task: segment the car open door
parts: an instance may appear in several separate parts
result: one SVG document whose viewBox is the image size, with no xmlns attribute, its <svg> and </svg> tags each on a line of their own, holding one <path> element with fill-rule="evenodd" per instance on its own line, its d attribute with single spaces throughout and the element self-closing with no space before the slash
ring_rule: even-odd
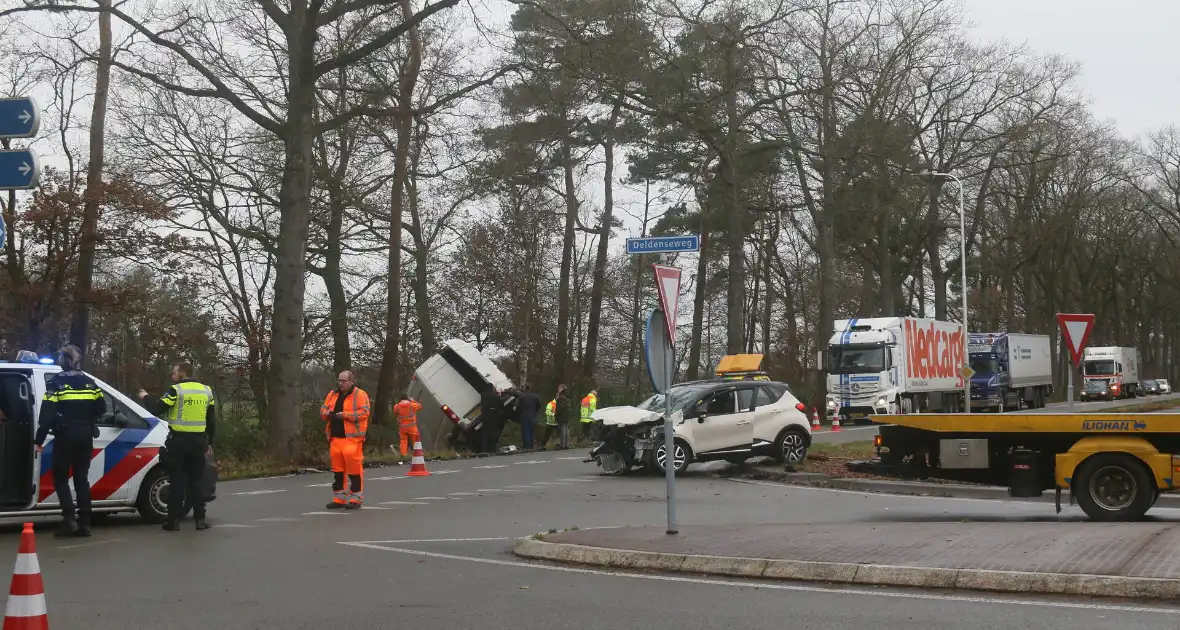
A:
<svg viewBox="0 0 1180 630">
<path fill-rule="evenodd" d="M 0 370 L 0 463 L 0 510 L 11 511 L 27 509 L 36 504 L 39 460 L 33 449 L 36 427 L 36 393 L 29 373 L 24 370 Z"/>
</svg>

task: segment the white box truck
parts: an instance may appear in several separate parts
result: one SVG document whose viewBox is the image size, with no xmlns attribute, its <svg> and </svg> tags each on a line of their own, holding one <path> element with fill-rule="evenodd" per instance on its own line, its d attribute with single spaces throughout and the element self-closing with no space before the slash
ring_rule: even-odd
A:
<svg viewBox="0 0 1180 630">
<path fill-rule="evenodd" d="M 1139 374 L 1137 349 L 1130 347 L 1086 347 L 1083 356 L 1083 382 L 1082 392 L 1086 391 L 1086 383 L 1100 383 L 1105 385 L 1110 399 L 1132 398 L 1138 395 Z"/>
<path fill-rule="evenodd" d="M 840 416 L 842 422 L 860 421 L 870 415 L 963 410 L 964 382 L 958 371 L 965 362 L 964 336 L 966 332 L 962 324 L 915 318 L 892 317 L 842 320 L 836 321 L 823 366 L 827 374 L 827 412 L 829 416 Z"/>
<path fill-rule="evenodd" d="M 504 392 L 514 391 L 514 384 L 495 364 L 472 345 L 462 340 L 454 339 L 445 342 L 436 353 L 424 362 L 415 372 L 407 389 L 408 395 L 424 407 L 418 414 L 418 424 L 424 449 L 440 449 L 448 446 L 448 437 L 452 447 L 463 446 L 459 442 L 466 441 L 469 447 L 478 444 L 479 419 L 481 395 L 489 386 Z M 505 394 L 506 404 L 512 401 L 511 395 Z"/>
<path fill-rule="evenodd" d="M 969 337 L 970 364 L 975 373 L 971 380 L 971 392 L 972 408 L 995 409 L 998 413 L 1007 409 L 1034 408 L 1043 408 L 1052 392 L 1052 362 L 1049 336 L 1014 333 L 971 333 Z"/>
</svg>

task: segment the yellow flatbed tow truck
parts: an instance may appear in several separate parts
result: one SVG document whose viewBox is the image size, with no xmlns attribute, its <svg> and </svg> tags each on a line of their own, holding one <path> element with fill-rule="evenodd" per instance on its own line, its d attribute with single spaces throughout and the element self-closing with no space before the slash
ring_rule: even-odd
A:
<svg viewBox="0 0 1180 630">
<path fill-rule="evenodd" d="M 1056 511 L 1060 511 L 1062 491 L 1066 490 L 1088 516 L 1095 521 L 1138 521 L 1155 504 L 1161 492 L 1175 489 L 1180 478 L 1180 414 L 1113 413 L 1109 414 L 1033 414 L 939 414 L 873 415 L 872 422 L 882 424 L 875 442 L 883 473 L 981 483 L 1007 487 L 1012 497 L 1040 497 L 1045 490 L 1056 490 Z"/>
</svg>

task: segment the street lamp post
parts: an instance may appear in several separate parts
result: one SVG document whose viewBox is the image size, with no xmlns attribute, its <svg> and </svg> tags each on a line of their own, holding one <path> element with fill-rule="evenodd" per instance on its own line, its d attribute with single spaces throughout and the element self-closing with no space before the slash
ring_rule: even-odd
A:
<svg viewBox="0 0 1180 630">
<path fill-rule="evenodd" d="M 963 322 L 964 326 L 963 347 L 964 354 L 963 359 L 965 365 L 969 363 L 968 305 L 967 298 L 967 272 L 966 268 L 967 260 L 967 237 L 965 226 L 964 186 L 961 180 L 953 171 L 945 172 L 926 171 L 922 174 L 931 177 L 940 177 L 953 180 L 958 185 L 961 244 L 961 278 Z M 970 379 L 964 379 L 964 413 L 971 413 L 970 398 Z"/>
</svg>

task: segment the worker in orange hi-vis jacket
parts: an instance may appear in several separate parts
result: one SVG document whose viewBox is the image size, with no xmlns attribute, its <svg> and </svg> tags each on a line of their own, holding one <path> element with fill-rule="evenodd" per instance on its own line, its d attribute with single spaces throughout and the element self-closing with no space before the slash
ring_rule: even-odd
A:
<svg viewBox="0 0 1180 630">
<path fill-rule="evenodd" d="M 402 394 L 400 401 L 394 405 L 393 409 L 398 419 L 399 425 L 400 451 L 402 456 L 408 455 L 408 447 L 420 440 L 420 434 L 417 425 L 416 413 L 422 409 L 422 404 L 412 399 L 406 394 Z"/>
<path fill-rule="evenodd" d="M 351 371 L 344 371 L 337 376 L 337 387 L 328 394 L 321 410 L 321 414 L 330 446 L 331 467 L 334 474 L 333 489 L 333 501 L 327 505 L 328 509 L 360 509 L 363 502 L 363 451 L 370 415 L 370 400 L 366 392 L 355 385 L 355 377 Z M 347 488 L 345 482 L 346 474 L 348 479 Z"/>
</svg>

